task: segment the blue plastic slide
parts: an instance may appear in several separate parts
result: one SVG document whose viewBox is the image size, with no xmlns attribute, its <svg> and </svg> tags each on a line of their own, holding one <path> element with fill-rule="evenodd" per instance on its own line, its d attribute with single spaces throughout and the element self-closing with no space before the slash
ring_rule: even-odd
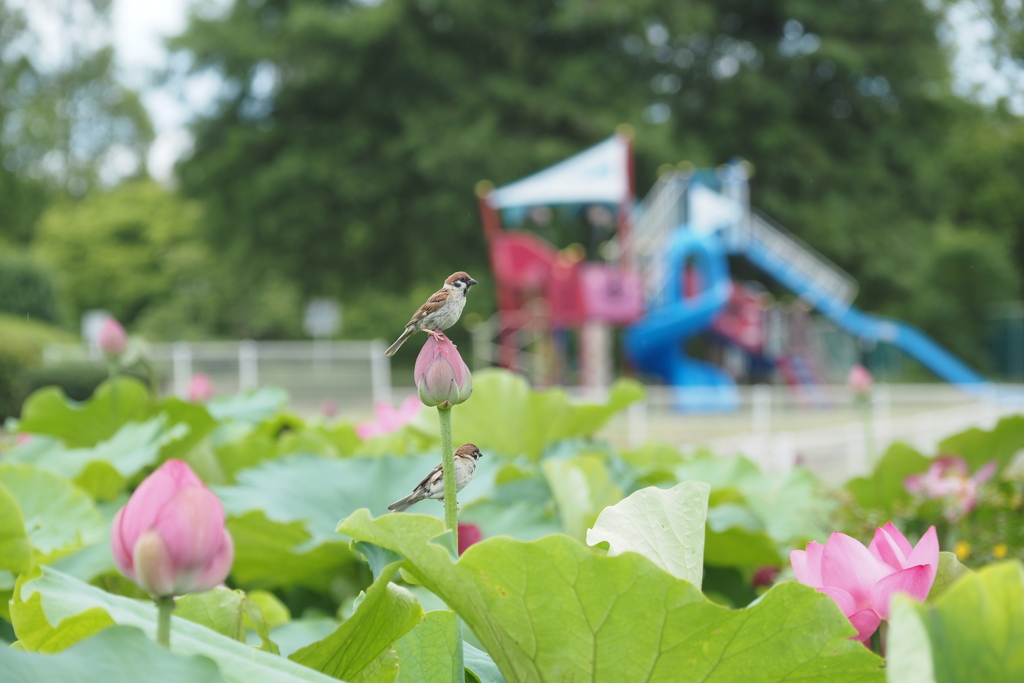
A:
<svg viewBox="0 0 1024 683">
<path fill-rule="evenodd" d="M 815 287 L 813 282 L 802 273 L 777 260 L 768 252 L 752 242 L 743 250 L 749 260 L 792 292 L 801 296 L 843 329 L 861 339 L 892 344 L 919 362 L 943 380 L 955 384 L 972 393 L 981 393 L 987 390 L 988 380 L 912 325 L 897 320 L 878 317 L 864 312 L 854 307 L 830 299 Z"/>
<path fill-rule="evenodd" d="M 664 265 L 668 270 L 665 286 L 665 304 L 649 312 L 646 316 L 627 330 L 624 339 L 626 352 L 635 366 L 644 371 L 661 377 L 676 389 L 676 408 L 685 411 L 731 411 L 738 407 L 738 393 L 733 378 L 715 365 L 687 357 L 683 348 L 686 340 L 707 330 L 727 302 L 731 291 L 731 282 L 725 253 L 717 236 L 698 236 L 684 226 L 674 231 L 668 241 Z M 683 297 L 682 276 L 689 260 L 697 270 L 702 291 L 691 297 Z"/>
</svg>

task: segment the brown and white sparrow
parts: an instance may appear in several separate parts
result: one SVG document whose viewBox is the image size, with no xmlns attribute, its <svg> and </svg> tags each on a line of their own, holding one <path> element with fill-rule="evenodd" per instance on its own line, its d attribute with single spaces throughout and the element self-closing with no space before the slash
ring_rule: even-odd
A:
<svg viewBox="0 0 1024 683">
<path fill-rule="evenodd" d="M 388 509 L 394 512 L 402 512 L 421 500 L 432 499 L 444 500 L 444 484 L 442 464 L 438 464 L 415 488 L 412 493 L 390 505 Z M 461 491 L 474 477 L 476 469 L 476 462 L 482 455 L 479 449 L 472 443 L 465 443 L 455 451 L 454 458 L 456 481 L 456 492 Z"/>
<path fill-rule="evenodd" d="M 459 271 L 448 277 L 443 287 L 432 295 L 414 314 L 407 324 L 404 332 L 385 352 L 387 356 L 393 356 L 409 337 L 421 330 L 434 335 L 436 329 L 444 330 L 451 327 L 458 321 L 465 306 L 467 293 L 471 286 L 479 283 L 465 272 Z"/>
</svg>

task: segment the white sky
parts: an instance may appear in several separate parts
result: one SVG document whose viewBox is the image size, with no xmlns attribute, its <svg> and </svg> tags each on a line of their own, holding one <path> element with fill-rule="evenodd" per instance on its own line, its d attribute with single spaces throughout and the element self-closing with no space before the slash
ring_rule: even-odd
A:
<svg viewBox="0 0 1024 683">
<path fill-rule="evenodd" d="M 216 77 L 177 79 L 168 85 L 155 85 L 155 74 L 167 66 L 169 57 L 162 40 L 183 30 L 192 0 L 113 0 L 111 37 L 117 51 L 121 76 L 127 84 L 143 91 L 143 100 L 153 120 L 157 136 L 151 148 L 147 162 L 150 173 L 163 182 L 171 182 L 173 165 L 191 146 L 191 138 L 186 126 L 193 113 L 208 108 L 215 98 L 219 87 Z M 979 46 L 990 29 L 976 14 L 968 2 L 951 10 L 947 39 L 957 43 L 960 48 L 954 62 L 958 91 L 965 95 L 972 95 L 983 102 L 991 102 L 1007 92 L 1015 92 L 1013 85 L 1020 74 L 997 72 Z M 62 42 L 60 35 L 49 35 L 59 23 L 45 19 L 51 3 L 46 0 L 13 0 L 34 15 L 33 25 L 44 48 L 58 54 Z M 201 0 L 203 9 L 215 11 L 219 7 L 225 7 L 231 0 Z M 1024 112 L 1024 93 L 1014 97 L 1015 111 Z"/>
</svg>

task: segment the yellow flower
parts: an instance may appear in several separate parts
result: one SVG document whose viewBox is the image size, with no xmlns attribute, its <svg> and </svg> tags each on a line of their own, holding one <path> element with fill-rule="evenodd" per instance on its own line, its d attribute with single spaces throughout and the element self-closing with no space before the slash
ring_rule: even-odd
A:
<svg viewBox="0 0 1024 683">
<path fill-rule="evenodd" d="M 1004 543 L 1000 543 L 993 547 L 992 554 L 995 559 L 1003 559 L 1007 556 L 1008 550 L 1008 546 Z"/>
<path fill-rule="evenodd" d="M 954 552 L 959 560 L 964 560 L 970 556 L 971 548 L 969 544 L 965 541 L 957 541 L 954 546 Z"/>
</svg>

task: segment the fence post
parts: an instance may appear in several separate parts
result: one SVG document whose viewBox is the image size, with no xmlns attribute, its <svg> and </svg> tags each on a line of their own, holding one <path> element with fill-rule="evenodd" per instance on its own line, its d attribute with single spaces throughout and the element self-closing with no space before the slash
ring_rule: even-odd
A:
<svg viewBox="0 0 1024 683">
<path fill-rule="evenodd" d="M 175 342 L 172 348 L 172 371 L 174 394 L 179 398 L 183 400 L 187 399 L 192 376 L 192 353 L 190 344 L 187 342 Z"/>
<path fill-rule="evenodd" d="M 758 384 L 753 387 L 752 392 L 752 430 L 755 434 L 762 435 L 766 435 L 771 432 L 772 390 L 771 386 L 764 384 Z"/>
<path fill-rule="evenodd" d="M 249 340 L 242 340 L 239 344 L 238 354 L 239 372 L 239 390 L 243 391 L 258 388 L 258 348 L 256 342 Z"/>
<path fill-rule="evenodd" d="M 648 421 L 649 399 L 645 396 L 644 398 L 631 404 L 627 410 L 627 437 L 630 447 L 637 448 L 641 446 L 647 441 L 648 436 Z"/>
<path fill-rule="evenodd" d="M 392 401 L 390 367 L 390 359 L 385 355 L 386 347 L 384 340 L 377 339 L 370 343 L 371 378 L 372 384 L 372 394 L 374 404 L 381 402 L 390 404 Z"/>
</svg>

